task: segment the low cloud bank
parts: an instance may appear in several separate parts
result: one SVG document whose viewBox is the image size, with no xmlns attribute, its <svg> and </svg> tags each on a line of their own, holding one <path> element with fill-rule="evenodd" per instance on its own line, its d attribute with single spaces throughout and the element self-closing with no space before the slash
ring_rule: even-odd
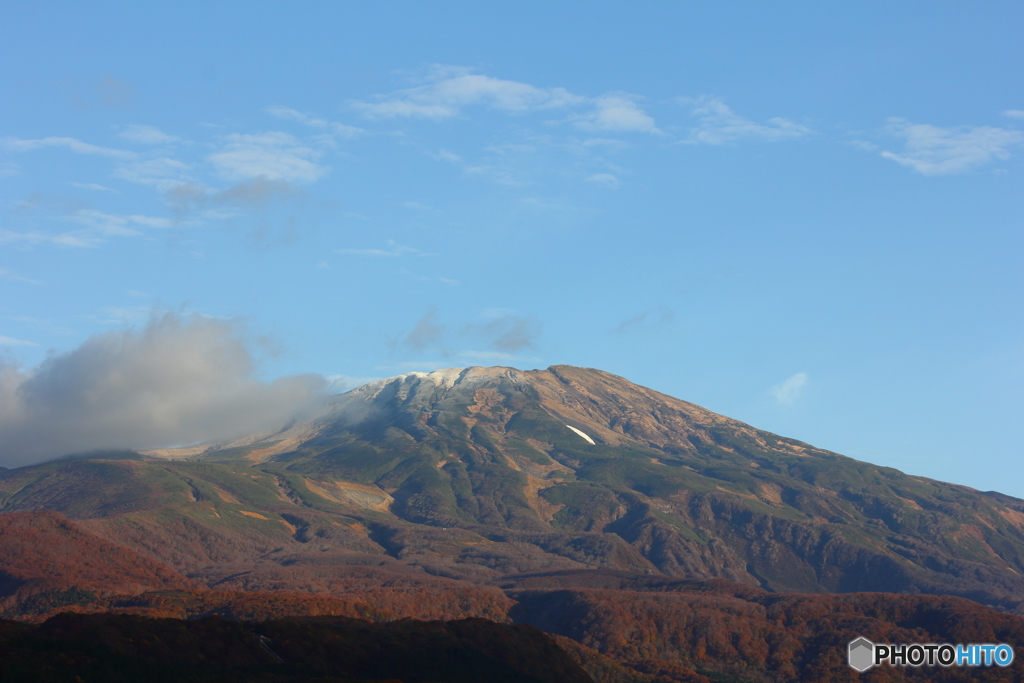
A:
<svg viewBox="0 0 1024 683">
<path fill-rule="evenodd" d="M 315 408 L 323 399 L 327 382 L 319 375 L 297 375 L 266 383 L 254 377 L 254 361 L 238 324 L 221 320 L 170 313 L 152 318 L 144 329 L 97 334 L 70 352 L 52 356 L 28 373 L 13 364 L 0 362 L 0 466 L 17 467 L 69 454 L 101 449 L 147 449 L 185 445 L 212 440 L 225 440 L 279 427 L 292 418 Z"/>
</svg>

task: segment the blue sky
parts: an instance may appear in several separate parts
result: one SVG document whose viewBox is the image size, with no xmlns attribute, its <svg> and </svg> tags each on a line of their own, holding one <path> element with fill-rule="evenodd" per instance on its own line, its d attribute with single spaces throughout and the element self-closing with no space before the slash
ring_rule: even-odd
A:
<svg viewBox="0 0 1024 683">
<path fill-rule="evenodd" d="M 46 448 L 149 447 L 226 436 L 197 414 L 215 415 L 228 432 L 253 428 L 227 405 L 271 421 L 305 395 L 406 372 L 467 365 L 509 365 L 526 369 L 562 363 L 600 368 L 765 429 L 906 472 L 1023 496 L 1024 330 L 1022 311 L 1024 100 L 1021 89 L 1023 4 L 1014 3 L 628 3 L 301 3 L 6 3 L 0 9 L 0 311 L 0 464 L 16 465 L 56 453 L 18 454 L 60 423 L 64 437 Z"/>
</svg>

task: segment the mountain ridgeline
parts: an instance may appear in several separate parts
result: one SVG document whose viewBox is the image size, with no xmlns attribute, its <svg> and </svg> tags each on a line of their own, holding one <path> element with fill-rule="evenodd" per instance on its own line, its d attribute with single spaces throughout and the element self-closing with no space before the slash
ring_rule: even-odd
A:
<svg viewBox="0 0 1024 683">
<path fill-rule="evenodd" d="M 95 533 L 129 547 L 209 585 L 249 589 L 331 580 L 313 568 L 379 565 L 382 571 L 405 572 L 477 584 L 500 585 L 506 576 L 555 571 L 614 570 L 647 575 L 728 580 L 773 592 L 877 592 L 953 594 L 1018 612 L 1024 592 L 1024 500 L 913 476 L 862 462 L 760 430 L 598 370 L 556 365 L 544 371 L 477 367 L 408 374 L 370 384 L 336 397 L 320 414 L 275 433 L 206 448 L 66 460 L 0 472 L 0 511 L 56 509 Z"/>
<path fill-rule="evenodd" d="M 1024 594 L 1024 501 L 912 476 L 864 463 L 766 432 L 596 370 L 559 366 L 527 373 L 507 368 L 468 368 L 409 375 L 368 385 L 340 397 L 323 416 L 270 438 L 205 455 L 205 459 L 269 458 L 290 472 L 336 484 L 346 497 L 361 495 L 345 483 L 376 488 L 364 494 L 402 521 L 428 527 L 469 531 L 490 542 L 524 544 L 576 564 L 689 577 L 724 578 L 774 591 L 839 592 L 874 590 L 957 594 L 1009 607 Z M 438 570 L 459 574 L 458 564 L 489 565 L 464 546 L 457 555 L 437 561 Z M 401 540 L 404 528 L 391 535 L 392 550 L 412 552 Z"/>
</svg>

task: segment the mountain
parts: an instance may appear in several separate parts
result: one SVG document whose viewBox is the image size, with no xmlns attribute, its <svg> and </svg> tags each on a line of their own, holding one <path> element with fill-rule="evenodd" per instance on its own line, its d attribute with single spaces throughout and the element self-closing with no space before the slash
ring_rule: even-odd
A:
<svg viewBox="0 0 1024 683">
<path fill-rule="evenodd" d="M 597 370 L 557 365 L 546 370 L 474 367 L 404 375 L 370 384 L 334 398 L 319 414 L 274 433 L 207 448 L 134 454 L 100 454 L 0 472 L 0 511 L 54 509 L 76 520 L 82 528 L 162 562 L 189 577 L 223 590 L 335 589 L 417 577 L 496 585 L 509 575 L 560 570 L 607 569 L 662 576 L 729 580 L 774 592 L 826 592 L 877 591 L 958 595 L 1009 610 L 1020 609 L 1024 591 L 1024 500 L 903 474 L 778 436 Z"/>
<path fill-rule="evenodd" d="M 339 395 L 309 419 L 231 443 L 177 450 L 96 453 L 0 472 L 0 616 L 40 622 L 63 610 L 191 619 L 213 615 L 250 621 L 331 616 L 372 620 L 478 618 L 535 625 L 548 633 L 598 683 L 849 680 L 842 649 L 856 635 L 892 642 L 1019 642 L 1024 629 L 1024 594 L 1024 500 L 903 474 L 780 437 L 598 370 L 558 366 L 526 372 L 508 368 L 467 368 L 401 375 Z M 905 670 L 890 680 L 966 680 L 979 672 Z M 1024 660 L 1005 671 L 984 673 L 983 681 L 1019 675 Z"/>
</svg>

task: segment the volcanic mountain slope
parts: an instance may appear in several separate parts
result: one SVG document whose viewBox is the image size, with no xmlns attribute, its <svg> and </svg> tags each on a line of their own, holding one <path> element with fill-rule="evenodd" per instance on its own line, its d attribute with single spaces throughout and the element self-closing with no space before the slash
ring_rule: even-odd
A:
<svg viewBox="0 0 1024 683">
<path fill-rule="evenodd" d="M 395 580 L 497 582 L 516 573 L 600 569 L 693 578 L 723 578 L 775 592 L 891 591 L 954 594 L 1010 609 L 1019 608 L 1024 591 L 1024 500 L 898 473 L 777 436 L 597 370 L 560 366 L 528 372 L 507 368 L 467 368 L 405 375 L 371 384 L 337 397 L 320 415 L 279 432 L 208 449 L 64 461 L 0 472 L 0 511 L 57 509 L 92 531 L 170 564 L 182 573 L 222 589 L 337 590 Z"/>
</svg>

